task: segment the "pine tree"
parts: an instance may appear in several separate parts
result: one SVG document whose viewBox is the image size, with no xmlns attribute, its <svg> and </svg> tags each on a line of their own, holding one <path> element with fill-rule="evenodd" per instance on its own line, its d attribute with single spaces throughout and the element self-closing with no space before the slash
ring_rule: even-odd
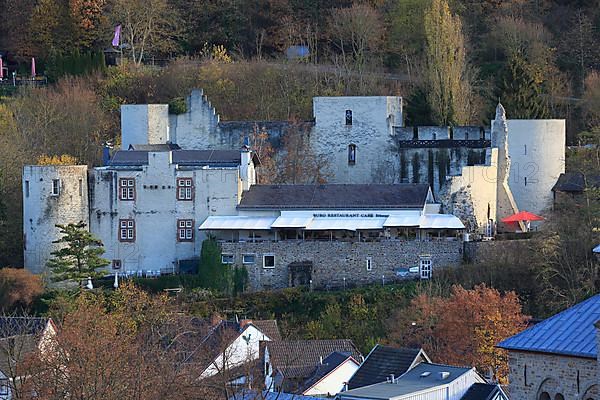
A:
<svg viewBox="0 0 600 400">
<path fill-rule="evenodd" d="M 209 238 L 203 241 L 201 251 L 201 256 L 199 268 L 199 274 L 203 279 L 203 285 L 205 288 L 214 289 L 221 291 L 226 291 L 230 288 L 231 274 L 231 268 L 221 262 L 221 248 L 214 238 Z"/>
<path fill-rule="evenodd" d="M 109 264 L 109 261 L 101 257 L 104 251 L 102 242 L 85 229 L 86 224 L 81 221 L 77 224 L 72 223 L 65 225 L 56 224 L 56 227 L 60 229 L 60 233 L 64 236 L 52 243 L 65 244 L 66 246 L 58 250 L 51 253 L 53 258 L 48 261 L 47 266 L 53 273 L 52 280 L 59 282 L 62 281 L 72 281 L 80 283 L 89 277 L 96 278 L 103 276 L 104 274 L 96 270 Z"/>
<path fill-rule="evenodd" d="M 547 105 L 542 96 L 542 84 L 536 78 L 524 57 L 519 54 L 514 54 L 506 66 L 502 75 L 498 87 L 498 96 L 512 118 L 527 119 L 545 118 L 549 115 Z"/>
</svg>

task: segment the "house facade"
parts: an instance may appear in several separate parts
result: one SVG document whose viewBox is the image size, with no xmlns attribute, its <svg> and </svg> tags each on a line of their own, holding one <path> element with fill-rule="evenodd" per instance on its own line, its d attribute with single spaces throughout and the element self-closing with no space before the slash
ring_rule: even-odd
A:
<svg viewBox="0 0 600 400">
<path fill-rule="evenodd" d="M 600 295 L 596 295 L 531 327 L 524 331 L 501 342 L 498 346 L 509 351 L 509 392 L 512 398 L 527 400 L 549 400 L 574 399 L 593 400 L 600 399 L 600 379 L 598 363 L 598 346 L 600 342 L 597 323 L 600 319 Z"/>
</svg>

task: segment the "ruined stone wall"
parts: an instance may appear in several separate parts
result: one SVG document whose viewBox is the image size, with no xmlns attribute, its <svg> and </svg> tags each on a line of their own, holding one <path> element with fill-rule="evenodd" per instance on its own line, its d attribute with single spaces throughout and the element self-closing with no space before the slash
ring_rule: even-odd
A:
<svg viewBox="0 0 600 400">
<path fill-rule="evenodd" d="M 335 287 L 343 287 L 343 285 L 377 283 L 382 282 L 382 277 L 387 282 L 418 277 L 418 272 L 408 273 L 407 268 L 419 266 L 420 257 L 424 256 L 431 257 L 434 274 L 437 268 L 458 266 L 462 261 L 462 241 L 403 241 L 359 242 L 286 240 L 286 241 L 250 243 L 222 243 L 222 253 L 234 255 L 234 264 L 239 267 L 245 267 L 249 275 L 250 290 L 254 291 L 268 289 L 289 287 L 289 264 L 296 262 L 313 262 L 312 278 L 314 288 Z M 263 255 L 275 255 L 275 268 L 263 268 Z M 242 264 L 242 254 L 255 254 L 255 264 Z M 367 270 L 367 258 L 371 258 L 371 271 Z M 400 272 L 407 273 L 404 277 Z"/>
<path fill-rule="evenodd" d="M 533 244 L 532 240 L 528 239 L 523 239 L 519 240 L 496 240 L 488 241 L 466 242 L 464 247 L 465 255 L 465 261 L 475 264 L 502 263 L 509 263 L 522 262 L 524 255 L 529 254 Z"/>
<path fill-rule="evenodd" d="M 166 143 L 171 140 L 169 133 L 168 109 L 168 105 L 164 104 L 132 104 L 121 106 L 121 121 L 122 143 L 121 148 L 126 151 L 130 145 L 143 144 L 161 144 Z"/>
<path fill-rule="evenodd" d="M 596 400 L 600 399 L 598 389 L 598 372 L 597 361 L 593 359 L 547 354 L 517 351 L 509 351 L 509 392 L 511 399 L 528 400 L 538 400 L 542 392 L 547 392 L 552 400 L 558 394 L 562 394 L 564 399 L 571 399 Z"/>
<path fill-rule="evenodd" d="M 73 166 L 25 166 L 23 172 L 23 202 L 24 258 L 24 267 L 34 273 L 44 273 L 47 261 L 51 258 L 50 253 L 61 248 L 54 241 L 61 237 L 59 230 L 55 225 L 83 222 L 89 225 L 87 166 L 83 165 Z M 53 180 L 58 180 L 60 188 L 58 194 L 53 194 Z"/>
</svg>

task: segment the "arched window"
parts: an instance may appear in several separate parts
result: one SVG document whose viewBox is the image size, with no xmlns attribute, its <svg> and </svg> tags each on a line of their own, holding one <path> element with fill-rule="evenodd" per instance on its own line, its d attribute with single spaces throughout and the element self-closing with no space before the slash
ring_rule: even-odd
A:
<svg viewBox="0 0 600 400">
<path fill-rule="evenodd" d="M 554 400 L 565 400 L 563 395 L 561 393 L 557 393 L 554 397 Z"/>
<path fill-rule="evenodd" d="M 539 400 L 551 400 L 551 398 L 548 392 L 542 392 L 539 396 Z"/>
<path fill-rule="evenodd" d="M 350 165 L 354 165 L 356 162 L 356 150 L 357 146 L 354 144 L 350 144 L 348 147 L 348 164 Z"/>
<path fill-rule="evenodd" d="M 348 125 L 352 125 L 353 121 L 352 112 L 352 110 L 346 110 L 345 113 L 345 124 Z"/>
</svg>

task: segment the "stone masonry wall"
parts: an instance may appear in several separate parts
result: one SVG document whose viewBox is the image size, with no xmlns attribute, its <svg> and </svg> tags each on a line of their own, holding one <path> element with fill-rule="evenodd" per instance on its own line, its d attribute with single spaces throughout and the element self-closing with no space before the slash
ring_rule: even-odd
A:
<svg viewBox="0 0 600 400">
<path fill-rule="evenodd" d="M 556 394 L 562 394 L 564 399 L 582 400 L 598 400 L 598 369 L 596 360 L 592 359 L 555 355 L 529 352 L 511 351 L 509 355 L 509 394 L 512 400 L 537 400 L 542 392 L 547 392 L 552 400 Z"/>
<path fill-rule="evenodd" d="M 388 282 L 401 279 L 418 277 L 417 271 L 400 277 L 399 269 L 406 273 L 409 267 L 419 267 L 419 256 L 431 256 L 434 273 L 436 268 L 458 266 L 462 260 L 462 241 L 393 241 L 369 242 L 303 241 L 289 240 L 287 241 L 250 243 L 222 243 L 222 253 L 234 255 L 234 264 L 240 267 L 246 266 L 249 276 L 250 290 L 254 291 L 275 288 L 284 288 L 289 286 L 289 263 L 311 261 L 313 265 L 311 280 L 314 288 L 343 287 L 345 277 L 345 284 L 350 285 L 382 282 L 382 277 Z M 263 258 L 265 254 L 275 254 L 275 268 L 263 268 Z M 242 265 L 242 254 L 256 254 L 255 263 Z M 372 260 L 372 269 L 367 272 L 367 257 Z"/>
<path fill-rule="evenodd" d="M 520 240 L 496 240 L 490 241 L 468 242 L 464 243 L 465 261 L 474 264 L 501 263 L 513 263 L 517 261 L 523 262 L 523 257 L 530 253 L 530 249 L 533 244 L 530 239 L 524 239 Z"/>
</svg>

